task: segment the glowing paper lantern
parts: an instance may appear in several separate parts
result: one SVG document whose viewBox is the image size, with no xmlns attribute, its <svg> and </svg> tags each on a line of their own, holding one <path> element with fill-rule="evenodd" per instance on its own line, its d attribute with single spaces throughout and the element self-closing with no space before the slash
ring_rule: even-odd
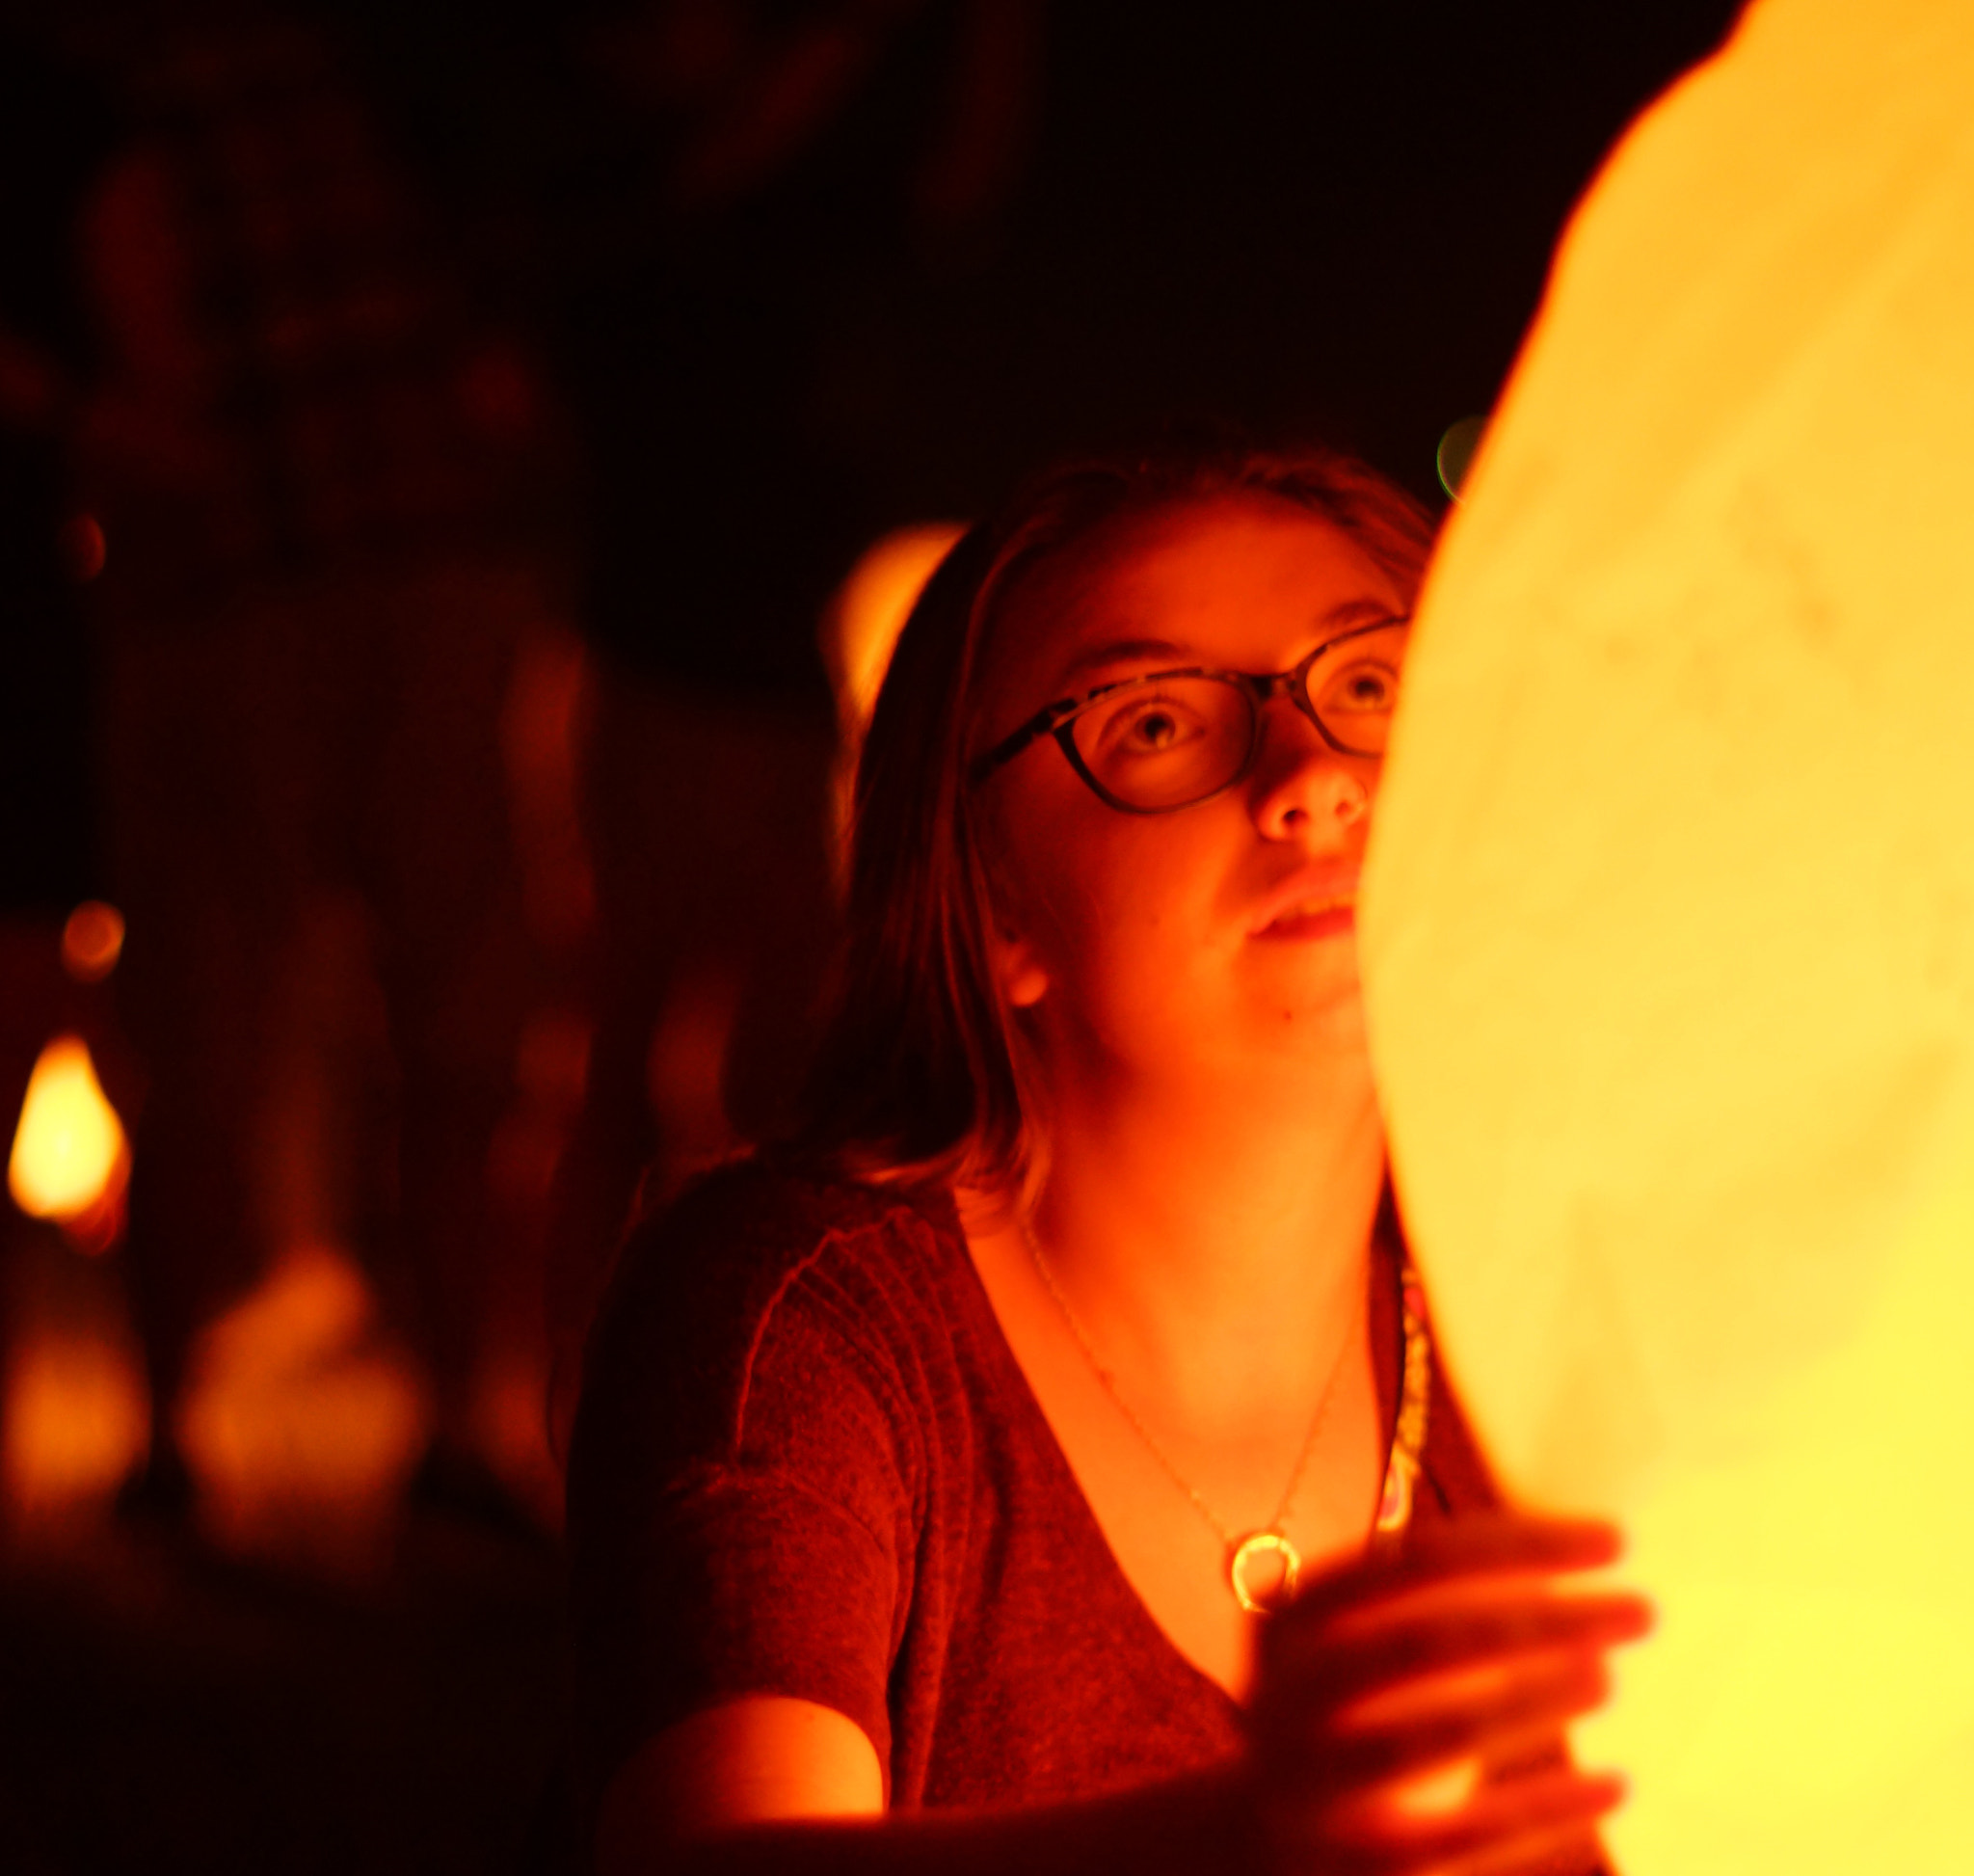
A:
<svg viewBox="0 0 1974 1876">
<path fill-rule="evenodd" d="M 1543 310 L 1482 445 L 1423 601 L 1362 913 L 1368 995 L 1400 1188 L 1434 1300 L 1444 1356 L 1505 1482 L 1527 1502 L 1617 1514 L 1633 1533 L 1632 1571 L 1662 1602 L 1661 1633 L 1620 1666 L 1620 1698 L 1578 1741 L 1586 1757 L 1627 1767 L 1637 1794 L 1609 1836 L 1626 1876 L 1974 1869 L 1974 1516 L 1965 1484 L 1974 1443 L 1974 8 L 1943 1 L 1760 0 L 1722 54 L 1675 89 L 1622 144 L 1565 236 Z"/>
<path fill-rule="evenodd" d="M 127 1167 L 126 1140 L 117 1113 L 102 1091 L 88 1047 L 77 1035 L 62 1035 L 46 1044 L 32 1072 L 9 1160 L 8 1190 L 28 1216 L 67 1222 L 83 1219 L 115 1194 Z"/>
</svg>

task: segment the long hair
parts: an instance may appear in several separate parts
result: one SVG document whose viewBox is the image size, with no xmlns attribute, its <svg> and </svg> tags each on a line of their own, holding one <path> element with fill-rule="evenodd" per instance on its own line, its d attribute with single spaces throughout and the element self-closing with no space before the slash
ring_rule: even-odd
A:
<svg viewBox="0 0 1974 1876">
<path fill-rule="evenodd" d="M 1001 998 L 987 951 L 994 900 L 966 774 L 978 725 L 984 657 L 1014 587 L 1038 568 L 1125 518 L 1225 496 L 1263 495 L 1301 506 L 1347 534 L 1412 597 L 1434 538 L 1433 519 L 1411 497 L 1359 461 L 1318 447 L 1273 450 L 1217 444 L 1058 467 L 1027 483 L 996 517 L 964 535 L 933 575 L 900 634 L 863 746 L 854 793 L 845 934 L 830 1013 L 807 1085 L 804 1123 L 789 1150 L 816 1169 L 867 1182 L 915 1184 L 955 1179 L 1031 1197 L 1042 1165 L 1032 1075 L 1020 1018 Z"/>
</svg>

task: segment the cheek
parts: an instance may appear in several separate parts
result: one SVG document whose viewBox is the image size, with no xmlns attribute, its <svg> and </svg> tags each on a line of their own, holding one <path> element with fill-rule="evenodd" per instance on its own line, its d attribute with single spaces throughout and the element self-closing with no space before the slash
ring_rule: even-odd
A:
<svg viewBox="0 0 1974 1876">
<path fill-rule="evenodd" d="M 1183 828 L 1171 822 L 1119 818 L 1098 838 L 1057 841 L 1032 875 L 1033 938 L 1053 978 L 1068 999 L 1092 1010 L 1152 1003 L 1184 988 L 1206 959 L 1218 877 Z"/>
</svg>

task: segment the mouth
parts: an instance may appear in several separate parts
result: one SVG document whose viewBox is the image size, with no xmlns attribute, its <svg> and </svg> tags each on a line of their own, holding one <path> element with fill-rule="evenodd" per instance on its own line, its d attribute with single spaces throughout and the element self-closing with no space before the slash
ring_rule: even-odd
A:
<svg viewBox="0 0 1974 1876">
<path fill-rule="evenodd" d="M 1327 936 L 1354 929 L 1355 895 L 1332 895 L 1298 898 L 1284 906 L 1250 935 L 1262 939 L 1308 939 Z"/>
</svg>

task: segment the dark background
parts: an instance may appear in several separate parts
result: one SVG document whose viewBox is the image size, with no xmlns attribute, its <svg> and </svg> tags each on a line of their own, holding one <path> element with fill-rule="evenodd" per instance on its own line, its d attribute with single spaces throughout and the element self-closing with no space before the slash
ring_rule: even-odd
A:
<svg viewBox="0 0 1974 1876">
<path fill-rule="evenodd" d="M 1736 10 L 1722 0 L 1454 6 L 1019 0 L 1028 29 L 1008 99 L 1007 157 L 974 207 L 930 231 L 906 201 L 940 122 L 964 24 L 952 4 L 905 6 L 848 103 L 734 207 L 681 223 L 658 203 L 678 116 L 637 75 L 623 6 L 492 0 L 467 16 L 432 4 L 304 0 L 378 121 L 474 319 L 525 344 L 557 403 L 568 451 L 566 527 L 583 569 L 585 630 L 631 664 L 753 692 L 818 690 L 809 633 L 817 604 L 865 542 L 900 522 L 975 513 L 1021 472 L 1055 455 L 1132 441 L 1175 418 L 1316 435 L 1357 452 L 1435 501 L 1434 444 L 1450 422 L 1488 410 L 1539 299 L 1552 242 L 1598 162 L 1641 105 L 1721 40 Z M 93 338 L 75 291 L 66 220 L 121 133 L 116 67 L 146 7 L 17 3 L 0 13 L 0 320 L 42 343 L 86 382 Z M 94 876 L 82 738 L 85 661 L 64 608 L 47 449 L 8 441 L 0 903 L 71 903 Z M 764 0 L 754 14 L 783 27 L 817 10 Z"/>
<path fill-rule="evenodd" d="M 1670 78 L 1718 45 L 1738 9 L 1716 0 L 1614 7 L 1517 3 L 1467 7 L 1236 0 L 1194 6 L 1063 0 L 1036 10 L 1039 55 L 1022 156 L 997 215 L 955 252 L 893 264 L 915 281 L 921 325 L 890 332 L 925 399 L 889 474 L 899 496 L 962 510 L 1041 457 L 1131 433 L 1168 411 L 1209 413 L 1267 427 L 1315 429 L 1428 494 L 1433 444 L 1449 419 L 1488 407 L 1538 299 L 1551 247 L 1571 206 L 1624 125 Z M 580 8 L 541 14 L 510 0 L 483 9 L 467 38 L 441 24 L 435 9 L 338 6 L 405 146 L 448 202 L 484 273 L 540 306 L 590 284 L 569 251 L 625 200 L 627 159 L 568 50 Z M 884 206 L 846 212 L 843 187 L 821 182 L 809 200 L 840 226 L 881 224 Z M 909 147 L 909 106 L 864 139 Z M 900 31 L 891 63 L 910 66 L 913 33 Z M 822 158 L 850 171 L 838 138 Z"/>
<path fill-rule="evenodd" d="M 587 508 L 599 557 L 592 628 L 626 643 L 671 600 L 763 640 L 750 612 L 806 616 L 864 540 L 903 520 L 975 513 L 1018 474 L 1060 454 L 1131 442 L 1166 420 L 1231 421 L 1265 434 L 1309 433 L 1362 454 L 1428 499 L 1438 499 L 1433 448 L 1448 423 L 1489 408 L 1539 297 L 1553 241 L 1600 159 L 1643 102 L 1721 41 L 1736 9 L 1718 0 L 1614 7 L 1240 0 L 1187 6 L 1111 0 L 1021 0 L 1028 49 L 1010 84 L 1007 160 L 982 203 L 935 229 L 906 208 L 966 35 L 963 7 L 910 7 L 843 113 L 735 209 L 688 229 L 654 227 L 651 177 L 666 147 L 661 115 L 637 105 L 610 9 L 540 11 L 503 0 L 463 39 L 430 12 L 367 3 L 339 9 L 383 108 L 439 201 L 474 280 L 541 337 L 595 473 Z M 624 563 L 617 537 L 637 529 L 665 564 L 666 595 Z M 757 680 L 800 684 L 799 658 L 760 650 Z M 787 578 L 743 572 L 766 527 Z"/>
</svg>

